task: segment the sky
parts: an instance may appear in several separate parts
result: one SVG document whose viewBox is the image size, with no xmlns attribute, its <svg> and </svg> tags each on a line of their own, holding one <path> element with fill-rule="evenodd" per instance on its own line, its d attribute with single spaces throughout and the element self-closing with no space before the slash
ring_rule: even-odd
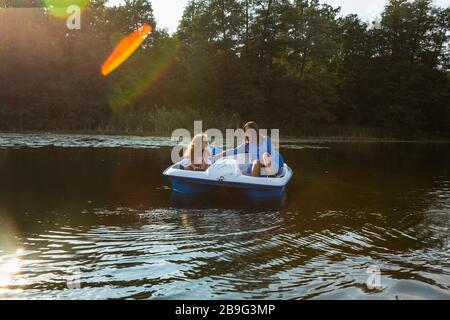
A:
<svg viewBox="0 0 450 320">
<path fill-rule="evenodd" d="M 188 1 L 189 0 L 151 0 L 158 28 L 167 28 L 170 33 L 175 32 L 182 15 L 184 8 Z M 342 15 L 354 13 L 358 14 L 363 21 L 371 21 L 380 14 L 383 9 L 386 0 L 321 0 L 321 2 L 330 4 L 335 7 L 340 6 Z M 435 3 L 440 6 L 446 7 L 450 5 L 450 0 L 434 0 Z M 113 5 L 122 2 L 122 0 L 110 0 L 109 3 Z"/>
</svg>

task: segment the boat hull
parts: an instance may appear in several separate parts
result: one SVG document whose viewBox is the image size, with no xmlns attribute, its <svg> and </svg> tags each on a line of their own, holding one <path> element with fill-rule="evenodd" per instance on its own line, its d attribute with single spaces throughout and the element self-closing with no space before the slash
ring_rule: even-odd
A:
<svg viewBox="0 0 450 320">
<path fill-rule="evenodd" d="M 236 160 L 232 159 L 221 159 L 215 163 L 205 171 L 195 171 L 183 170 L 179 163 L 173 165 L 166 169 L 163 173 L 166 177 L 170 179 L 173 191 L 180 194 L 191 195 L 208 193 L 218 189 L 236 190 L 238 194 L 257 199 L 278 197 L 283 195 L 286 186 L 293 174 L 291 169 L 285 164 L 277 177 L 255 177 L 247 175 L 241 173 L 241 169 L 236 164 Z"/>
<path fill-rule="evenodd" d="M 240 193 L 249 197 L 256 198 L 264 198 L 281 196 L 285 190 L 285 186 L 265 186 L 251 185 L 243 183 L 222 181 L 223 182 L 195 180 L 176 177 L 169 177 L 173 191 L 183 194 L 192 194 L 207 193 L 226 188 L 231 188 L 236 190 Z"/>
</svg>

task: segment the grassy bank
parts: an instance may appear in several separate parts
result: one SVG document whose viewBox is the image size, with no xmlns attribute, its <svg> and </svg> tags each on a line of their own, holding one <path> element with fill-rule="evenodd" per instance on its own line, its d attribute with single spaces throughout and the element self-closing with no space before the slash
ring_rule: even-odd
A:
<svg viewBox="0 0 450 320">
<path fill-rule="evenodd" d="M 155 106 L 147 111 L 136 109 L 129 109 L 110 114 L 108 119 L 97 125 L 88 125 L 77 127 L 54 126 L 44 130 L 28 130 L 14 129 L 0 130 L 7 132 L 36 133 L 36 132 L 78 134 L 119 135 L 152 136 L 170 136 L 175 129 L 184 128 L 193 133 L 194 121 L 202 120 L 202 129 L 216 128 L 225 133 L 225 129 L 232 129 L 241 128 L 246 121 L 255 120 L 263 129 L 280 129 L 280 138 L 285 139 L 299 139 L 337 141 L 450 141 L 450 133 L 438 132 L 433 133 L 420 131 L 416 129 L 401 129 L 382 127 L 375 128 L 370 126 L 333 124 L 313 124 L 306 121 L 294 124 L 280 123 L 279 119 L 273 118 L 265 114 L 258 114 L 256 119 L 250 115 L 247 120 L 236 113 L 226 110 L 218 114 L 207 108 L 193 109 L 184 107 L 170 108 Z"/>
</svg>

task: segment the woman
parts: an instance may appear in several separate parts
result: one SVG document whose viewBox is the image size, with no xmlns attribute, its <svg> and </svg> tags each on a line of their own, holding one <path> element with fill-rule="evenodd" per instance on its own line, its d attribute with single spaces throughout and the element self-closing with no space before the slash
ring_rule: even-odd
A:
<svg viewBox="0 0 450 320">
<path fill-rule="evenodd" d="M 203 133 L 195 135 L 184 154 L 184 158 L 181 163 L 182 168 L 187 170 L 198 171 L 205 171 L 211 164 L 211 152 L 209 149 L 209 145 L 207 135 Z M 201 147 L 200 152 L 196 152 L 196 147 Z"/>
<path fill-rule="evenodd" d="M 264 176 L 276 176 L 281 170 L 284 164 L 282 156 L 275 151 L 270 137 L 260 135 L 258 126 L 255 122 L 251 121 L 245 124 L 243 128 L 245 137 L 245 142 L 233 149 L 227 150 L 217 155 L 215 159 L 229 155 L 234 155 L 244 153 L 249 154 L 249 163 L 246 169 L 247 173 L 255 177 Z"/>
</svg>

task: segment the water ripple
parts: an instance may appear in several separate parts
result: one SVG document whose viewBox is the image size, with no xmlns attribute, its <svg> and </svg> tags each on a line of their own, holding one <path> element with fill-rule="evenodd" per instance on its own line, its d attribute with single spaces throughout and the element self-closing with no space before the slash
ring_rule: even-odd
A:
<svg viewBox="0 0 450 320">
<path fill-rule="evenodd" d="M 175 209 L 164 210 L 158 209 L 144 211 L 127 210 L 122 214 L 139 216 L 140 225 L 118 227 L 102 225 L 90 228 L 64 226 L 25 238 L 28 249 L 20 254 L 21 270 L 1 293 L 5 298 L 15 296 L 41 298 L 126 298 L 135 297 L 156 298 L 160 297 L 173 298 L 237 297 L 244 298 L 308 298 L 323 297 L 343 289 L 348 294 L 382 294 L 383 290 L 371 292 L 366 286 L 367 267 L 374 264 L 380 265 L 387 283 L 400 279 L 426 282 L 434 287 L 433 292 L 441 296 L 449 288 L 450 270 L 448 251 L 422 250 L 412 250 L 408 252 L 388 252 L 383 244 L 394 239 L 409 241 L 418 239 L 393 228 L 389 230 L 367 224 L 358 231 L 342 226 L 337 229 L 324 229 L 319 232 L 300 231 L 286 222 L 292 214 L 257 212 L 249 214 L 240 214 L 231 210 L 192 210 L 181 213 Z M 79 268 L 81 288 L 67 290 L 67 280 L 75 268 Z M 10 258 L 12 254 L 0 256 L 3 260 Z"/>
</svg>

